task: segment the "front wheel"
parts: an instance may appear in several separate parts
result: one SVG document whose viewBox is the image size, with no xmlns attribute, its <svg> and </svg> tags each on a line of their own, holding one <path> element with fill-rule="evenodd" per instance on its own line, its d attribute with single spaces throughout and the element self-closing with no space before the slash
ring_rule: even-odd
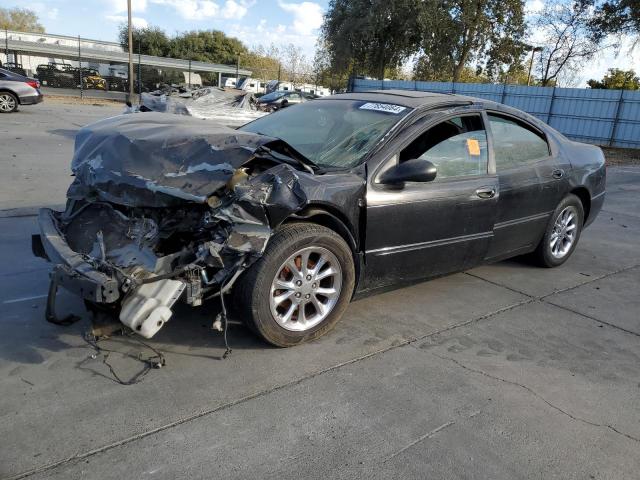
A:
<svg viewBox="0 0 640 480">
<path fill-rule="evenodd" d="M 570 193 L 561 201 L 555 210 L 549 221 L 544 235 L 535 252 L 535 255 L 540 265 L 546 267 L 555 267 L 564 263 L 571 255 L 575 249 L 579 240 L 584 220 L 584 211 L 582 203 L 578 197 Z"/>
<path fill-rule="evenodd" d="M 293 346 L 317 338 L 330 330 L 338 321 L 347 307 L 353 292 L 355 281 L 355 270 L 351 251 L 344 239 L 330 229 L 311 223 L 294 223 L 281 226 L 270 240 L 263 256 L 243 275 L 235 289 L 235 308 L 245 322 L 266 341 L 280 347 Z"/>
</svg>

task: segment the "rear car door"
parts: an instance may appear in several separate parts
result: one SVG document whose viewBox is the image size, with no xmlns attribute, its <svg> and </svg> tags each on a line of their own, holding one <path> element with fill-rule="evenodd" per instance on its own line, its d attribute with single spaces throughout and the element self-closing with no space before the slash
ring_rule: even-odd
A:
<svg viewBox="0 0 640 480">
<path fill-rule="evenodd" d="M 481 112 L 439 116 L 409 135 L 398 145 L 392 146 L 383 154 L 388 156 L 377 170 L 370 175 L 367 193 L 366 239 L 365 259 L 366 265 L 365 290 L 400 282 L 432 277 L 469 268 L 480 262 L 486 255 L 491 238 L 498 194 L 498 182 L 489 161 L 488 141 Z M 382 185 L 379 180 L 380 174 L 397 163 L 416 158 L 427 160 L 436 165 L 438 173 L 432 182 L 405 182 L 402 186 Z"/>
<path fill-rule="evenodd" d="M 487 254 L 487 261 L 494 261 L 527 252 L 533 250 L 542 237 L 549 217 L 568 189 L 568 172 L 570 165 L 564 163 L 554 156 L 544 133 L 533 125 L 519 118 L 496 112 L 487 112 L 489 129 L 499 183 L 500 196 L 498 200 L 496 222 L 494 228 L 494 236 Z"/>
</svg>

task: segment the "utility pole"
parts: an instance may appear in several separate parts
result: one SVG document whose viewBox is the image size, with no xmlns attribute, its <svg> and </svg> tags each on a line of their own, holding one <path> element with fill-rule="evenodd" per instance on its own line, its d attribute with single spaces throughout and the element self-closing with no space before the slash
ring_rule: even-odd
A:
<svg viewBox="0 0 640 480">
<path fill-rule="evenodd" d="M 129 69 L 129 102 L 133 99 L 134 94 L 133 63 L 132 29 L 132 13 L 131 0 L 127 0 L 128 18 L 128 47 Z"/>
<path fill-rule="evenodd" d="M 9 56 L 8 47 L 8 30 L 9 29 L 5 28 L 5 49 L 6 63 L 9 63 Z"/>
<path fill-rule="evenodd" d="M 83 89 L 82 76 L 81 55 L 81 39 L 79 35 L 78 38 L 78 69 L 80 88 L 80 95 L 81 101 L 83 98 Z"/>
<path fill-rule="evenodd" d="M 236 71 L 236 88 L 238 88 L 239 80 L 239 68 L 240 58 L 240 54 L 237 54 Z"/>
<path fill-rule="evenodd" d="M 141 103 L 141 53 L 141 41 L 142 37 L 143 36 L 139 35 L 138 50 L 138 70 L 137 74 L 138 84 L 138 94 L 139 98 L 138 98 L 140 105 Z"/>
</svg>

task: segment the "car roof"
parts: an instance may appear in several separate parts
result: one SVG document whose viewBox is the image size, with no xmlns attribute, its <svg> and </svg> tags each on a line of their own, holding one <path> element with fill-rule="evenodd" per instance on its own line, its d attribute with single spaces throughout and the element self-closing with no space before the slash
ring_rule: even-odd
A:
<svg viewBox="0 0 640 480">
<path fill-rule="evenodd" d="M 366 101 L 394 104 L 412 108 L 435 106 L 450 104 L 472 104 L 478 102 L 478 99 L 461 95 L 429 92 L 408 90 L 374 90 L 365 92 L 337 94 L 322 99 L 340 99 Z"/>
<path fill-rule="evenodd" d="M 18 73 L 2 68 L 0 68 L 0 72 L 1 72 L 9 77 L 4 79 L 5 80 L 11 79 L 20 80 L 24 79 L 28 77 L 26 77 Z"/>
</svg>

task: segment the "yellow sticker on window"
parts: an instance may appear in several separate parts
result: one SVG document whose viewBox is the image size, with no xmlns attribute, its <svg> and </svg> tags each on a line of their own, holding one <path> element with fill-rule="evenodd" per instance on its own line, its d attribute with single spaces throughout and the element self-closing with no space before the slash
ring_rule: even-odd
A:
<svg viewBox="0 0 640 480">
<path fill-rule="evenodd" d="M 467 139 L 467 147 L 469 155 L 475 156 L 479 156 L 481 154 L 479 141 L 476 139 Z"/>
</svg>

